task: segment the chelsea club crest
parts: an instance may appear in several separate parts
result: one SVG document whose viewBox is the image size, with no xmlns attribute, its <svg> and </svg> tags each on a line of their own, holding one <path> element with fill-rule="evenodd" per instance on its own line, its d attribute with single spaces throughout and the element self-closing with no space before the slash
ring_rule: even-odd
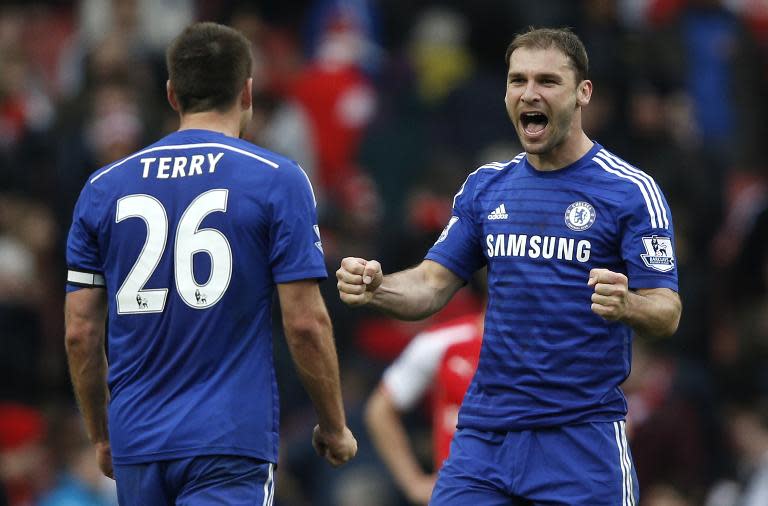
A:
<svg viewBox="0 0 768 506">
<path fill-rule="evenodd" d="M 582 201 L 578 201 L 571 204 L 567 209 L 564 217 L 566 225 L 572 230 L 577 231 L 583 231 L 591 227 L 595 220 L 596 216 L 596 212 L 593 206 L 587 202 Z"/>
</svg>

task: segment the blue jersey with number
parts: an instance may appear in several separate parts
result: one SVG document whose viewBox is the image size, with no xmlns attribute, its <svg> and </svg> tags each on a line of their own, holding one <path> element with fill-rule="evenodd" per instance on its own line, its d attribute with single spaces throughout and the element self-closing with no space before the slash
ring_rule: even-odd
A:
<svg viewBox="0 0 768 506">
<path fill-rule="evenodd" d="M 118 465 L 211 454 L 248 456 L 276 463 L 278 442 L 278 396 L 272 359 L 271 308 L 275 284 L 327 276 L 316 219 L 315 201 L 308 177 L 296 163 L 246 142 L 210 131 L 188 130 L 175 132 L 147 148 L 94 173 L 84 187 L 76 206 L 67 245 L 68 292 L 81 287 L 105 286 L 108 299 L 109 425 L 113 459 Z"/>
<path fill-rule="evenodd" d="M 671 213 L 663 195 L 651 177 L 595 144 L 585 156 L 567 167 L 551 172 L 538 171 L 528 163 L 524 153 L 505 163 L 490 163 L 471 173 L 455 198 L 452 219 L 425 258 L 438 262 L 466 280 L 480 267 L 488 265 L 489 296 L 479 368 L 464 400 L 459 417 L 459 426 L 485 430 L 516 430 L 574 423 L 621 420 L 626 414 L 627 404 L 619 386 L 629 374 L 631 357 L 631 329 L 624 324 L 606 321 L 591 311 L 592 288 L 587 285 L 590 269 L 603 268 L 628 275 L 630 289 L 665 287 L 677 291 L 677 270 L 673 251 L 674 239 Z"/>
</svg>

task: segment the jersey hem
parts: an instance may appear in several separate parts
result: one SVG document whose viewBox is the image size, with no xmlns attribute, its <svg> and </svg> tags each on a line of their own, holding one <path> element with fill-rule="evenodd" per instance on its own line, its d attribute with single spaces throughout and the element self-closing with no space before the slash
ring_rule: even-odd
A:
<svg viewBox="0 0 768 506">
<path fill-rule="evenodd" d="M 314 270 L 312 271 L 303 271 L 283 273 L 278 276 L 274 276 L 275 283 L 282 283 L 296 281 L 306 279 L 327 279 L 328 277 L 327 271 L 323 270 Z"/>
<path fill-rule="evenodd" d="M 456 428 L 465 428 L 482 431 L 493 432 L 505 432 L 543 429 L 557 427 L 579 425 L 589 423 L 607 423 L 625 420 L 626 414 L 617 413 L 613 415 L 589 416 L 581 418 L 547 421 L 534 421 L 523 423 L 509 423 L 502 425 L 490 423 L 484 423 L 485 417 L 481 418 L 477 417 L 461 417 Z"/>
<path fill-rule="evenodd" d="M 268 454 L 261 452 L 247 449 L 232 447 L 205 447 L 201 448 L 155 452 L 138 455 L 116 456 L 113 453 L 113 462 L 118 465 L 124 465 L 137 464 L 160 461 L 202 456 L 219 455 L 228 455 L 253 458 L 277 464 L 277 459 L 276 455 L 272 453 Z"/>
<path fill-rule="evenodd" d="M 629 288 L 634 289 L 668 288 L 678 293 L 678 282 L 667 277 L 651 275 L 642 275 L 638 276 L 636 275 L 630 278 Z"/>
</svg>

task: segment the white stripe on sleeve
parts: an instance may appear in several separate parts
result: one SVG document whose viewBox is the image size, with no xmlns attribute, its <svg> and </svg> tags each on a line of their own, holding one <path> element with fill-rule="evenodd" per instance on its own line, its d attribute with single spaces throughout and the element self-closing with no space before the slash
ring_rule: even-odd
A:
<svg viewBox="0 0 768 506">
<path fill-rule="evenodd" d="M 612 154 L 603 150 L 597 155 L 602 157 L 607 161 L 615 168 L 627 174 L 635 176 L 643 182 L 647 189 L 653 203 L 658 216 L 660 216 L 660 227 L 668 228 L 669 224 L 665 206 L 658 187 L 653 179 L 649 175 L 634 167 Z"/>
<path fill-rule="evenodd" d="M 606 171 L 619 177 L 632 181 L 640 190 L 645 201 L 649 214 L 652 228 L 662 228 L 657 225 L 657 220 L 655 212 L 649 196 L 643 184 L 636 178 L 608 167 L 607 163 L 603 159 L 596 157 L 592 159 Z"/>
</svg>

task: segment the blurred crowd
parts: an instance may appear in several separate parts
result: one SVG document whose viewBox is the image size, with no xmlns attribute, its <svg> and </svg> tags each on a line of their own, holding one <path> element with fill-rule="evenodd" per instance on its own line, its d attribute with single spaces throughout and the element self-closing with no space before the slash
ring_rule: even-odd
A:
<svg viewBox="0 0 768 506">
<path fill-rule="evenodd" d="M 275 360 L 281 394 L 282 445 L 275 503 L 282 506 L 397 506 L 406 504 L 370 446 L 362 424 L 362 407 L 384 368 L 419 330 L 432 323 L 478 310 L 480 301 L 468 287 L 429 322 L 397 323 L 374 313 L 346 308 L 338 301 L 333 274 L 342 256 L 378 258 L 388 273 L 417 263 L 448 220 L 453 196 L 467 175 L 484 162 L 509 160 L 521 150 L 504 108 L 505 48 L 515 33 L 529 26 L 572 26 L 588 47 L 595 92 L 585 114 L 585 128 L 592 138 L 652 175 L 667 194 L 675 219 L 683 317 L 678 334 L 663 342 L 635 341 L 632 375 L 624 386 L 629 402 L 628 426 L 640 481 L 642 506 L 755 506 L 768 504 L 768 159 L 763 152 L 768 129 L 768 4 L 762 0 L 441 0 L 279 0 L 238 2 L 223 0 L 100 0 L 0 2 L 0 506 L 115 505 L 114 484 L 100 475 L 77 414 L 67 375 L 63 344 L 64 244 L 74 203 L 88 174 L 176 129 L 177 118 L 165 101 L 164 48 L 183 27 L 196 20 L 220 21 L 241 30 L 254 44 L 254 116 L 246 139 L 297 159 L 313 180 L 330 279 L 321 284 L 334 322 L 349 422 L 361 443 L 357 460 L 337 471 L 315 456 L 309 441 L 315 416 L 292 368 L 280 329 L 276 327 Z M 405 420 L 426 468 L 430 465 L 429 407 Z"/>
</svg>

